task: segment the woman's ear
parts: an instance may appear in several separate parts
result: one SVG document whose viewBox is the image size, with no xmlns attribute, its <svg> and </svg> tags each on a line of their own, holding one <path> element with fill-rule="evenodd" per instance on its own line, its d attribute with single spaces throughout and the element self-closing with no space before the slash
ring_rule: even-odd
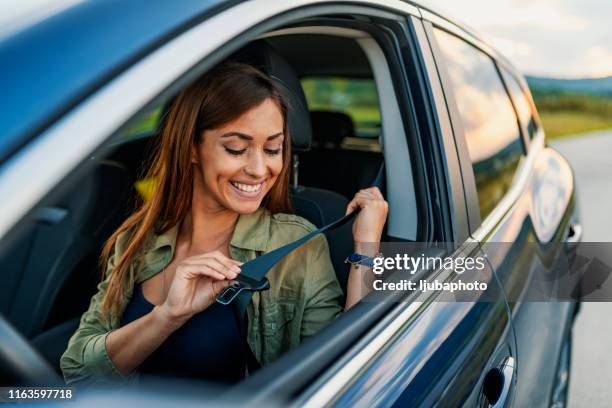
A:
<svg viewBox="0 0 612 408">
<path fill-rule="evenodd" d="M 191 156 L 190 160 L 192 164 L 199 164 L 198 156 L 197 152 L 197 148 L 195 144 L 192 144 L 191 147 Z"/>
</svg>

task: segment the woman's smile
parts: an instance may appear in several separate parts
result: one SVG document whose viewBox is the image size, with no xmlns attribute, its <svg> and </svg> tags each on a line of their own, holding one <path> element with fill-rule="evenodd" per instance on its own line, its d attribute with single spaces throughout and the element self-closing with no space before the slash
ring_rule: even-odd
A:
<svg viewBox="0 0 612 408">
<path fill-rule="evenodd" d="M 241 197 L 248 199 L 258 199 L 262 192 L 265 191 L 264 187 L 266 183 L 262 181 L 258 183 L 248 183 L 235 181 L 231 180 L 229 184 L 231 185 L 233 191 Z"/>
</svg>

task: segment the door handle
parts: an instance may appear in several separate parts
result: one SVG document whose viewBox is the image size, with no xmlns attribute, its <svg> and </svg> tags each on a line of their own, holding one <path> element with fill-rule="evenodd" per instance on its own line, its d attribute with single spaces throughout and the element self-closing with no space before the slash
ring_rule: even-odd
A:
<svg viewBox="0 0 612 408">
<path fill-rule="evenodd" d="M 568 228 L 568 235 L 565 242 L 566 250 L 570 251 L 575 249 L 580 243 L 582 239 L 583 230 L 581 225 L 578 223 L 571 223 Z"/>
<path fill-rule="evenodd" d="M 485 377 L 482 391 L 485 397 L 485 407 L 494 408 L 500 408 L 505 407 L 508 400 L 514 379 L 515 367 L 515 359 L 512 357 L 507 357 L 503 364 L 500 367 L 491 369 Z"/>
</svg>

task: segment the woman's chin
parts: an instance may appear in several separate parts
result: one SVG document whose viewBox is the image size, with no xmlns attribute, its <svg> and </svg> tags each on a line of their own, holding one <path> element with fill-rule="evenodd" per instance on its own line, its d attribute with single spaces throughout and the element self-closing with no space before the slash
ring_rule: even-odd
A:
<svg viewBox="0 0 612 408">
<path fill-rule="evenodd" d="M 262 200 L 254 200 L 247 202 L 230 202 L 227 207 L 233 211 L 239 214 L 250 214 L 256 212 L 260 207 Z"/>
</svg>

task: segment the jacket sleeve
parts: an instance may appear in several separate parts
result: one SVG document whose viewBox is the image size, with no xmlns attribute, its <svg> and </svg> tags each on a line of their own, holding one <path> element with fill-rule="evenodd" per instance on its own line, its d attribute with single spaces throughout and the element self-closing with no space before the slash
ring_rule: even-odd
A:
<svg viewBox="0 0 612 408">
<path fill-rule="evenodd" d="M 110 331 L 117 327 L 118 323 L 115 318 L 104 318 L 101 312 L 102 301 L 107 288 L 112 271 L 114 267 L 115 255 L 113 254 L 109 260 L 104 280 L 97 285 L 97 293 L 92 297 L 88 310 L 82 315 L 79 326 L 70 339 L 67 347 L 60 360 L 60 366 L 65 380 L 67 384 L 86 385 L 124 383 L 129 378 L 121 373 L 114 365 L 109 356 L 106 349 L 106 338 Z"/>
<path fill-rule="evenodd" d="M 305 306 L 301 329 L 301 338 L 304 339 L 315 334 L 341 314 L 343 310 L 342 303 L 343 294 L 332 264 L 327 241 L 324 235 L 321 234 L 313 238 L 308 244 L 307 276 L 309 277 L 306 288 L 306 293 Z"/>
</svg>

